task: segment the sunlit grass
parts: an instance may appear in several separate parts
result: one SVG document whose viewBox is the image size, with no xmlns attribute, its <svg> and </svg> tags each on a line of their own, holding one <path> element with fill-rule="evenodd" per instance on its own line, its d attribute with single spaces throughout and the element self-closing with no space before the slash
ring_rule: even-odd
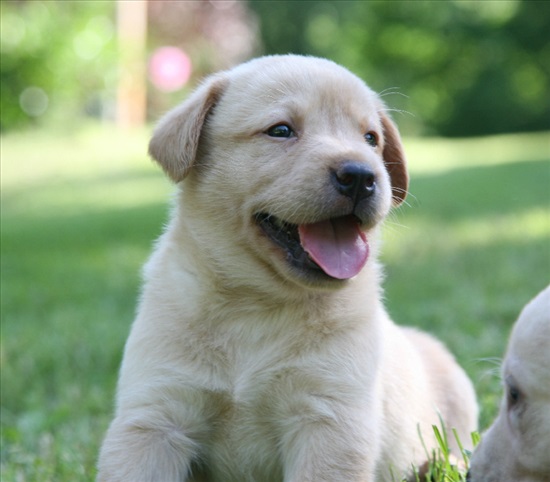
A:
<svg viewBox="0 0 550 482">
<path fill-rule="evenodd" d="M 516 243 L 521 244 L 527 240 L 532 241 L 537 240 L 545 242 L 550 239 L 550 211 L 541 207 L 535 207 L 522 213 L 513 213 L 506 215 L 494 215 L 489 223 L 486 219 L 464 219 L 453 223 L 447 228 L 443 230 L 428 219 L 415 219 L 414 227 L 408 226 L 400 228 L 391 227 L 384 248 L 385 256 L 398 256 L 402 249 L 402 238 L 406 237 L 409 244 L 426 244 L 426 238 L 430 239 L 429 245 L 436 244 L 440 250 L 452 253 L 470 246 L 479 248 L 492 245 L 497 240 L 502 243 Z M 395 235 L 396 231 L 400 231 L 400 238 Z"/>
<path fill-rule="evenodd" d="M 56 182 L 64 180 L 89 179 L 127 170 L 138 171 L 145 169 L 151 172 L 155 170 L 147 155 L 147 146 L 149 133 L 148 129 L 120 131 L 112 127 L 104 127 L 94 124 L 75 127 L 75 131 L 68 132 L 55 130 L 34 130 L 10 133 L 2 138 L 2 185 L 11 187 L 32 184 L 49 180 Z"/>
<path fill-rule="evenodd" d="M 461 246 L 472 244 L 477 246 L 488 245 L 494 243 L 495 237 L 504 242 L 513 242 L 522 243 L 525 239 L 536 240 L 548 240 L 550 237 L 550 213 L 542 208 L 535 208 L 527 212 L 506 216 L 498 217 L 490 223 L 482 221 L 465 221 L 457 224 L 451 235 L 457 242 Z"/>
<path fill-rule="evenodd" d="M 2 480 L 43 481 L 93 480 L 98 447 L 111 415 L 117 373 L 124 342 L 133 317 L 140 279 L 139 270 L 166 220 L 173 188 L 160 170 L 147 156 L 148 131 L 123 132 L 93 126 L 67 133 L 41 131 L 12 134 L 1 138 L 2 160 L 2 329 L 1 352 L 2 382 Z M 386 226 L 382 258 L 386 266 L 386 298 L 390 313 L 398 323 L 417 325 L 437 335 L 449 346 L 474 380 L 481 404 L 481 427 L 486 427 L 496 412 L 500 389 L 496 359 L 502 356 L 508 332 L 521 307 L 550 280 L 550 156 L 546 135 L 537 134 L 469 140 L 406 140 L 412 178 L 409 204 L 392 215 Z"/>
<path fill-rule="evenodd" d="M 170 185 L 159 169 L 150 159 L 147 154 L 148 130 L 115 132 L 94 125 L 83 130 L 61 136 L 42 131 L 11 135 L 2 142 L 2 170 L 3 210 L 14 216 L 18 214 L 22 215 L 43 214 L 45 205 L 58 216 L 117 208 L 123 209 L 165 202 Z"/>
<path fill-rule="evenodd" d="M 410 162 L 409 167 L 413 174 L 429 173 L 433 174 L 458 169 L 481 166 L 496 166 L 504 164 L 515 163 L 519 160 L 530 161 L 548 161 L 550 154 L 549 132 L 536 133 L 509 135 L 499 135 L 469 139 L 429 139 L 427 143 L 425 139 L 407 139 L 405 144 Z"/>
</svg>

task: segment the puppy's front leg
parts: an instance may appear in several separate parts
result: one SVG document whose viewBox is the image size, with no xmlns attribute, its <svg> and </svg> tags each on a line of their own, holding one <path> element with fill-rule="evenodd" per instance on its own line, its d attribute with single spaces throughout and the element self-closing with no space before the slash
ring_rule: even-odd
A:
<svg viewBox="0 0 550 482">
<path fill-rule="evenodd" d="M 126 415 L 124 419 L 118 418 L 112 422 L 101 450 L 99 461 L 99 470 L 97 482 L 184 482 L 190 480 L 192 462 L 198 458 L 199 447 L 196 441 L 176 425 L 159 414 L 140 414 L 133 417 Z"/>
<path fill-rule="evenodd" d="M 378 448 L 378 436 L 376 427 L 368 427 L 363 420 L 352 421 L 332 420 L 309 421 L 307 424 L 297 423 L 288 432 L 283 443 L 285 470 L 284 482 L 369 482 L 373 480 L 374 462 Z"/>
</svg>

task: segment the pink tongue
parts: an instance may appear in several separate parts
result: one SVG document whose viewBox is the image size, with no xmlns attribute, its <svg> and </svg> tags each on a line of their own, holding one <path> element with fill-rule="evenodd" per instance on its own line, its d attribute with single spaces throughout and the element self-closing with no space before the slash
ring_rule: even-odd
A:
<svg viewBox="0 0 550 482">
<path fill-rule="evenodd" d="M 338 279 L 348 279 L 358 274 L 368 259 L 369 249 L 366 237 L 360 230 L 357 221 L 353 218 L 348 216 L 311 224 L 300 225 L 298 228 L 302 247 L 309 255 L 323 270 L 328 275 Z"/>
</svg>

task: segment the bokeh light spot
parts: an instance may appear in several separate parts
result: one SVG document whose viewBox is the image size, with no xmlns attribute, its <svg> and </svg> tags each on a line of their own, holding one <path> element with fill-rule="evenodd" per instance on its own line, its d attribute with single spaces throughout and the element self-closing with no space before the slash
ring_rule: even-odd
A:
<svg viewBox="0 0 550 482">
<path fill-rule="evenodd" d="M 49 100 L 48 96 L 44 90 L 34 85 L 23 90 L 20 96 L 19 101 L 21 109 L 30 117 L 38 117 L 44 114 L 48 108 Z"/>
<path fill-rule="evenodd" d="M 191 61 L 187 54 L 179 48 L 166 46 L 158 49 L 152 55 L 149 66 L 149 76 L 152 83 L 160 90 L 166 92 L 173 92 L 182 88 L 190 78 L 192 69 Z"/>
</svg>

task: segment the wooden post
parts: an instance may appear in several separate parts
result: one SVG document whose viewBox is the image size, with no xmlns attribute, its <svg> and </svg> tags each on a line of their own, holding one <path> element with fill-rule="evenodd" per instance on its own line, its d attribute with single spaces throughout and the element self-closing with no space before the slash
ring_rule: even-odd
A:
<svg viewBox="0 0 550 482">
<path fill-rule="evenodd" d="M 137 127 L 143 125 L 146 119 L 146 45 L 147 23 L 147 0 L 117 0 L 117 26 L 118 42 L 119 76 L 117 94 L 116 123 L 119 127 L 126 128 Z"/>
</svg>

